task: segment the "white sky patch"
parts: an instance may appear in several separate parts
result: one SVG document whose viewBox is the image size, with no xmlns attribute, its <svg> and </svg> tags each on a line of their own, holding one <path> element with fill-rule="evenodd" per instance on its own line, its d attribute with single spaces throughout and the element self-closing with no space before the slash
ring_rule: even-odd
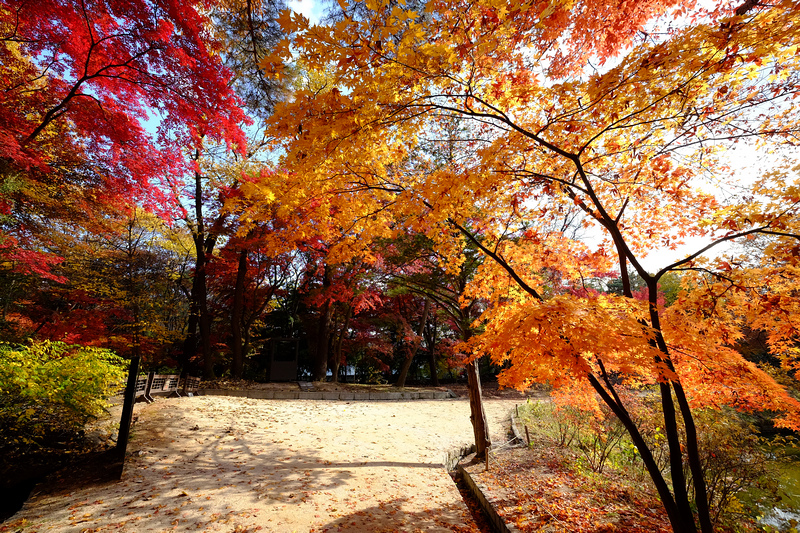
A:
<svg viewBox="0 0 800 533">
<path fill-rule="evenodd" d="M 323 14 L 324 8 L 321 2 L 314 0 L 289 0 L 286 5 L 296 13 L 299 13 L 308 18 L 311 24 L 315 25 L 319 23 Z"/>
</svg>

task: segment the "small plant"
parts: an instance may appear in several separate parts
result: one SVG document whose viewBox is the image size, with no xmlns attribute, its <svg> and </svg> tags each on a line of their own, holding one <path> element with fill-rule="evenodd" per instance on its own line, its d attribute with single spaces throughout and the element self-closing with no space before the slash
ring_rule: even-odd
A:
<svg viewBox="0 0 800 533">
<path fill-rule="evenodd" d="M 771 473 L 775 457 L 770 457 L 768 450 L 775 449 L 774 454 L 780 455 L 780 450 L 793 449 L 787 442 L 777 438 L 775 448 L 769 448 L 750 425 L 734 410 L 696 409 L 695 416 L 699 436 L 700 454 L 705 478 L 712 521 L 717 528 L 733 531 L 753 531 L 754 505 L 741 495 L 756 486 L 771 501 L 778 500 L 776 483 Z M 601 406 L 599 412 L 584 411 L 565 402 L 529 401 L 521 410 L 521 419 L 534 430 L 540 444 L 574 451 L 579 457 L 579 461 L 573 464 L 576 473 L 587 478 L 611 468 L 631 477 L 647 478 L 639 453 L 621 423 Z M 626 395 L 625 401 L 657 463 L 663 469 L 669 468 L 669 448 L 663 428 L 663 417 L 656 397 L 648 395 L 646 390 Z M 689 468 L 685 464 L 684 471 L 687 487 L 691 495 L 693 485 Z"/>
<path fill-rule="evenodd" d="M 698 427 L 700 451 L 712 519 L 717 526 L 735 520 L 736 516 L 748 513 L 736 496 L 770 476 L 770 461 L 763 449 L 765 444 L 746 423 L 732 410 L 698 409 L 695 414 Z M 692 487 L 689 468 L 685 467 L 688 489 Z"/>
<path fill-rule="evenodd" d="M 559 406 L 553 411 L 556 427 L 556 444 L 563 447 L 570 447 L 579 435 L 582 427 L 588 424 L 591 415 L 572 406 Z"/>
<path fill-rule="evenodd" d="M 543 438 L 560 447 L 570 447 L 578 434 L 579 425 L 586 415 L 579 410 L 569 406 L 555 406 L 549 401 L 533 401 L 529 399 L 520 410 L 520 418 L 523 424 L 530 428 L 532 437 Z"/>
<path fill-rule="evenodd" d="M 589 467 L 594 473 L 602 473 L 612 456 L 620 445 L 623 438 L 627 436 L 627 432 L 620 421 L 608 413 L 602 413 L 606 416 L 601 419 L 592 419 L 582 426 L 576 446 L 581 452 Z"/>
</svg>

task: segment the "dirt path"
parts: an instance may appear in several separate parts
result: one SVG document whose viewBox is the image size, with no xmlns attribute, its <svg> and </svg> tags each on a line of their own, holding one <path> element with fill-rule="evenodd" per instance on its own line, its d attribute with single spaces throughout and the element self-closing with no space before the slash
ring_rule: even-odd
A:
<svg viewBox="0 0 800 533">
<path fill-rule="evenodd" d="M 346 402 L 263 400 L 213 397 L 160 400 L 142 410 L 129 450 L 135 454 L 128 459 L 122 481 L 63 494 L 34 495 L 20 512 L 0 527 L 0 531 L 28 531 L 89 532 L 224 531 L 317 532 L 478 531 L 456 487 L 441 465 L 447 452 L 471 442 L 472 434 L 467 400 L 389 402 Z M 519 400 L 486 400 L 486 410 L 495 443 L 505 441 L 509 412 Z"/>
</svg>

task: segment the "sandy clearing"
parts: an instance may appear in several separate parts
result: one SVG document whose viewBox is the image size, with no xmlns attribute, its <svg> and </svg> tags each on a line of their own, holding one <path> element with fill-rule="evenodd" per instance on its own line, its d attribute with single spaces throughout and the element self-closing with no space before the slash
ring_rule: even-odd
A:
<svg viewBox="0 0 800 533">
<path fill-rule="evenodd" d="M 451 478 L 441 466 L 447 452 L 472 442 L 472 431 L 467 400 L 364 402 L 254 399 L 208 396 L 178 399 L 161 399 L 142 410 L 128 451 L 133 451 L 120 482 L 85 488 L 66 494 L 34 494 L 22 510 L 0 527 L 0 531 L 55 532 L 254 531 L 287 532 L 478 531 Z M 490 428 L 496 444 L 505 440 L 510 410 L 521 400 L 490 399 L 485 402 Z"/>
</svg>

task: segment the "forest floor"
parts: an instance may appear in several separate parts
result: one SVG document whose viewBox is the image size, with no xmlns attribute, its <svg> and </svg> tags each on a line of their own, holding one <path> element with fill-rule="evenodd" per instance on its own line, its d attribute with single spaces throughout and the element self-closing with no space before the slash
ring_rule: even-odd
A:
<svg viewBox="0 0 800 533">
<path fill-rule="evenodd" d="M 349 532 L 410 531 L 489 531 L 467 506 L 443 466 L 444 455 L 473 441 L 465 388 L 447 386 L 462 399 L 370 402 L 360 401 L 264 400 L 213 396 L 158 400 L 150 406 L 136 405 L 137 417 L 122 479 L 84 485 L 73 470 L 54 477 L 36 489 L 24 509 L 0 526 L 0 532 L 200 531 Z M 527 531 L 556 532 L 665 531 L 658 504 L 628 489 L 612 489 L 613 484 L 571 484 L 565 467 L 544 451 L 510 448 L 492 454 L 489 472 L 482 464 L 470 466 L 472 475 L 484 485 L 507 521 Z M 506 441 L 511 410 L 525 399 L 522 393 L 486 388 L 485 410 L 496 446 Z"/>
<path fill-rule="evenodd" d="M 531 448 L 517 447 L 490 454 L 490 463 L 488 471 L 484 462 L 465 460 L 462 465 L 491 501 L 504 522 L 517 528 L 522 533 L 542 533 L 581 532 L 604 533 L 620 532 L 631 533 L 667 533 L 672 531 L 661 503 L 650 488 L 650 481 L 639 478 L 637 482 L 610 469 L 602 474 L 596 474 L 578 467 L 580 463 L 563 450 L 552 446 L 544 447 L 535 442 Z"/>
</svg>

